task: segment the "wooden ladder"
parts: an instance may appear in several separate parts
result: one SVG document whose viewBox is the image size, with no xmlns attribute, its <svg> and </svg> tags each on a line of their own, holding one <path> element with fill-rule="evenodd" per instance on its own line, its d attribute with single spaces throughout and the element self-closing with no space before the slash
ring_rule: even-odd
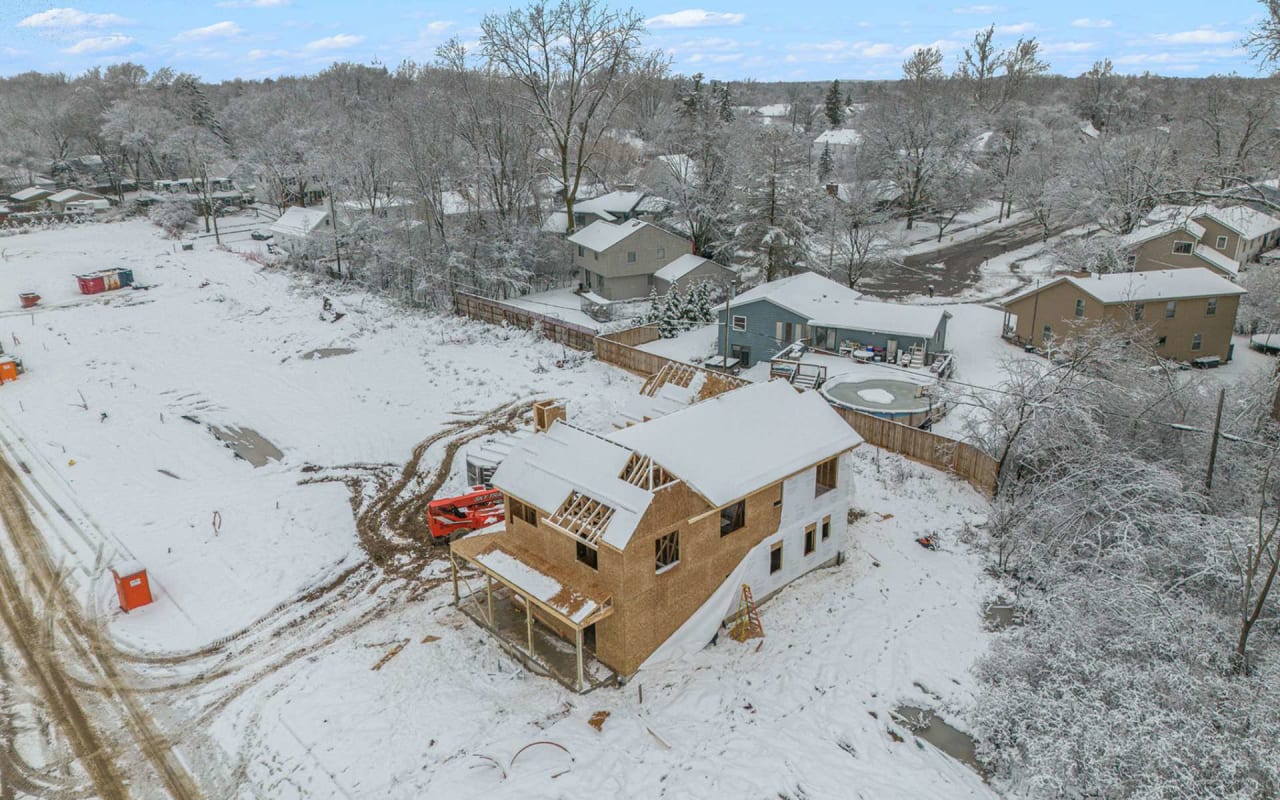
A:
<svg viewBox="0 0 1280 800">
<path fill-rule="evenodd" d="M 732 639 L 741 642 L 754 638 L 763 638 L 765 634 L 758 613 L 749 585 L 743 583 L 742 587 L 739 606 L 730 633 Z"/>
</svg>

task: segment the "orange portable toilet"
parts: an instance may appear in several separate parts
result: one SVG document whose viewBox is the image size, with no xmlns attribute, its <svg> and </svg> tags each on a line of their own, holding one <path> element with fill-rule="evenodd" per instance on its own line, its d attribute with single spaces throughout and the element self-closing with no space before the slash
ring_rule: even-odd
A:
<svg viewBox="0 0 1280 800">
<path fill-rule="evenodd" d="M 19 364 L 14 358 L 6 356 L 0 356 L 0 383 L 17 380 L 19 372 Z"/>
<path fill-rule="evenodd" d="M 120 606 L 123 611 L 127 612 L 151 603 L 152 597 L 145 568 L 139 562 L 127 562 L 116 566 L 112 570 Z"/>
</svg>

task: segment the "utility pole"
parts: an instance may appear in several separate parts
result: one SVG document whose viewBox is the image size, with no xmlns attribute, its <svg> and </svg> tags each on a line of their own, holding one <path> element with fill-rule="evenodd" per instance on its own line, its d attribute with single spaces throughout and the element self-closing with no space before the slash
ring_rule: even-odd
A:
<svg viewBox="0 0 1280 800">
<path fill-rule="evenodd" d="M 1225 394 L 1225 388 L 1220 388 L 1210 446 L 1205 484 L 1206 493 L 1211 489 L 1215 463 L 1220 433 L 1221 423 Z"/>
<path fill-rule="evenodd" d="M 728 287 L 728 293 L 725 305 L 725 314 L 723 340 L 722 357 L 721 367 L 726 372 L 728 372 L 727 362 L 729 357 L 729 329 L 732 320 L 731 313 L 731 304 L 734 297 L 734 291 L 736 287 L 736 279 L 730 279 Z"/>
</svg>

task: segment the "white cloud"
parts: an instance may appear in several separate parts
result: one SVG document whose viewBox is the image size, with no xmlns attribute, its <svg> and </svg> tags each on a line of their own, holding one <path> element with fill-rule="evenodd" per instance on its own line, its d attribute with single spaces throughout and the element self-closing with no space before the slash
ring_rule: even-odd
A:
<svg viewBox="0 0 1280 800">
<path fill-rule="evenodd" d="M 102 14 L 85 12 L 70 8 L 54 8 L 25 17 L 17 23 L 17 27 L 69 29 L 93 27 L 100 28 L 109 26 L 131 24 L 130 20 L 115 14 Z"/>
<path fill-rule="evenodd" d="M 296 55 L 289 50 L 281 49 L 251 49 L 246 55 L 249 60 L 261 60 L 267 58 L 287 58 Z"/>
<path fill-rule="evenodd" d="M 1089 42 L 1069 41 L 1067 42 L 1050 42 L 1041 44 L 1041 51 L 1047 54 L 1062 53 L 1077 53 L 1091 51 L 1097 47 L 1097 42 Z"/>
<path fill-rule="evenodd" d="M 356 46 L 365 40 L 365 36 L 345 34 L 338 34 L 309 42 L 305 47 L 309 50 L 333 50 L 344 49 Z"/>
<path fill-rule="evenodd" d="M 995 26 L 995 33 L 1008 35 L 1028 33 L 1036 28 L 1035 24 L 1028 22 L 1014 24 L 1000 25 Z"/>
<path fill-rule="evenodd" d="M 999 12 L 1005 10 L 1004 7 L 995 5 L 973 5 L 970 6 L 954 8 L 952 13 L 959 14 L 990 14 Z"/>
<path fill-rule="evenodd" d="M 655 16 L 646 21 L 649 28 L 684 28 L 739 25 L 744 21 L 745 15 L 741 13 L 719 12 L 713 12 L 700 9 L 688 9 Z"/>
<path fill-rule="evenodd" d="M 215 4 L 217 7 L 226 8 L 264 8 L 283 7 L 291 5 L 292 0 L 224 0 Z"/>
<path fill-rule="evenodd" d="M 238 36 L 243 32 L 242 28 L 236 23 L 232 21 L 224 21 L 207 26 L 184 31 L 174 36 L 174 41 L 194 41 L 218 38 L 226 38 Z"/>
<path fill-rule="evenodd" d="M 1071 22 L 1072 27 L 1085 28 L 1110 28 L 1113 24 L 1111 20 L 1103 19 L 1079 18 Z"/>
<path fill-rule="evenodd" d="M 100 53 L 121 48 L 130 44 L 134 41 L 132 37 L 121 34 L 114 34 L 105 36 L 85 38 L 62 50 L 63 53 L 78 55 L 85 54 Z"/>
<path fill-rule="evenodd" d="M 897 56 L 901 54 L 901 48 L 896 45 L 885 43 L 878 43 L 869 45 L 861 49 L 860 54 L 867 58 L 882 58 L 886 57 Z"/>
<path fill-rule="evenodd" d="M 1202 28 L 1197 30 L 1180 32 L 1169 34 L 1156 34 L 1153 38 L 1157 41 L 1169 44 L 1220 44 L 1237 41 L 1241 38 L 1241 33 L 1226 31 L 1218 31 Z"/>
<path fill-rule="evenodd" d="M 435 21 L 426 25 L 422 30 L 423 35 L 439 35 L 445 33 L 456 24 L 451 21 Z"/>
</svg>

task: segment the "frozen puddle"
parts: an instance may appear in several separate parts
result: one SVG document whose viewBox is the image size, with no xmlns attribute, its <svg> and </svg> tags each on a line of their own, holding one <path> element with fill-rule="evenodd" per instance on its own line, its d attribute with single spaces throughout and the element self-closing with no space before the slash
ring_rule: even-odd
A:
<svg viewBox="0 0 1280 800">
<path fill-rule="evenodd" d="M 300 356 L 301 359 L 306 360 L 322 359 L 351 354 L 357 351 L 353 348 L 339 347 L 332 347 L 330 348 L 320 348 L 306 352 Z"/>
<path fill-rule="evenodd" d="M 222 428 L 212 425 L 207 426 L 215 437 L 234 452 L 236 456 L 244 459 L 256 468 L 264 466 L 270 461 L 280 461 L 284 454 L 271 442 L 252 429 L 229 426 Z"/>
<path fill-rule="evenodd" d="M 906 726 L 917 737 L 931 744 L 946 754 L 970 767 L 980 774 L 985 776 L 985 768 L 977 758 L 975 749 L 976 743 L 973 738 L 948 724 L 929 710 L 903 705 L 894 710 L 895 719 Z"/>
<path fill-rule="evenodd" d="M 988 630 L 1001 630 L 1010 626 L 1022 624 L 1021 616 L 1014 606 L 997 602 L 988 605 L 984 613 L 984 623 Z"/>
</svg>

